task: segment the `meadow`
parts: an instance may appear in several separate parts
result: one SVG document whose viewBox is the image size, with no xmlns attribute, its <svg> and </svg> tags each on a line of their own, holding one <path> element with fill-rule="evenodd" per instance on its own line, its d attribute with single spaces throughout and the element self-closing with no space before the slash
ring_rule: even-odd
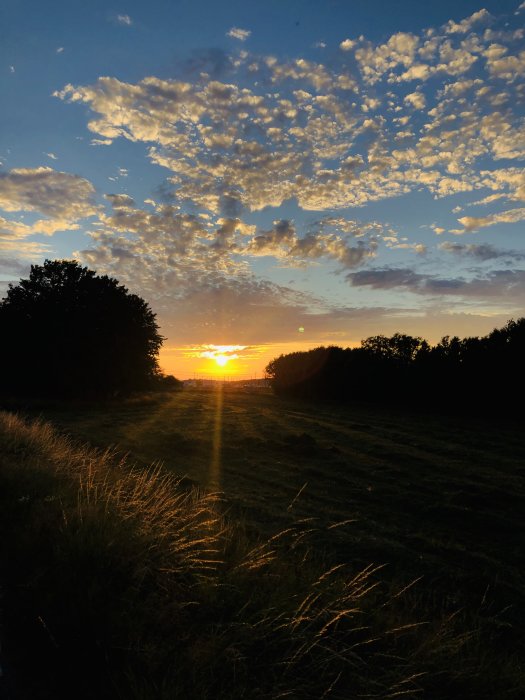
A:
<svg viewBox="0 0 525 700">
<path fill-rule="evenodd" d="M 518 421 L 462 417 L 363 405 L 312 404 L 276 397 L 265 391 L 245 391 L 218 386 L 214 389 L 145 395 L 106 404 L 42 402 L 6 406 L 33 418 L 40 416 L 71 437 L 65 442 L 48 427 L 47 448 L 19 421 L 16 440 L 3 429 L 3 528 L 11 527 L 16 547 L 30 559 L 37 541 L 64 573 L 73 557 L 109 578 L 91 582 L 93 589 L 73 596 L 67 612 L 88 605 L 92 617 L 81 616 L 73 630 L 63 623 L 59 602 L 49 595 L 50 581 L 66 599 L 78 578 L 62 581 L 39 556 L 35 571 L 12 545 L 4 555 L 2 568 L 7 600 L 24 610 L 22 590 L 43 590 L 42 615 L 41 642 L 27 619 L 25 629 L 38 653 L 62 658 L 49 638 L 75 639 L 80 652 L 105 669 L 97 675 L 107 697 L 312 698 L 395 697 L 409 693 L 424 697 L 519 698 L 525 693 L 525 582 L 524 577 L 525 437 Z M 154 545 L 155 531 L 195 529 L 188 567 L 166 581 L 162 572 L 175 570 L 170 557 L 180 544 L 150 561 L 147 552 L 159 552 L 172 535 Z M 171 493 L 192 503 L 184 524 L 137 526 L 148 510 L 163 512 Z M 89 555 L 76 553 L 72 541 L 87 510 L 79 509 L 78 492 L 93 505 L 96 536 L 90 533 Z M 128 489 L 136 494 L 145 489 L 149 506 L 138 499 L 133 515 L 113 493 L 127 477 L 135 481 Z M 110 511 L 120 513 L 118 536 L 104 531 L 99 519 Z M 58 525 L 31 541 L 47 520 L 78 523 L 72 529 Z M 13 676 L 25 657 L 13 641 Z M 56 445 L 67 455 L 68 469 L 57 468 Z M 172 641 L 184 628 L 186 643 L 183 651 Z M 145 488 L 151 464 L 157 463 L 154 480 Z M 108 618 L 119 632 L 116 641 L 106 628 Z M 9 637 L 16 625 L 9 613 L 5 625 Z M 59 697 L 56 673 L 47 685 Z M 134 610 L 140 622 L 123 624 Z M 120 578 L 137 578 L 131 590 Z M 30 697 L 49 697 L 32 687 Z M 103 549 L 106 560 L 102 567 L 96 553 Z M 20 481 L 18 463 L 25 464 L 24 478 Z M 6 557 L 17 562 L 10 574 Z M 108 600 L 117 600 L 114 611 L 108 610 Z M 45 510 L 61 504 L 51 517 Z"/>
</svg>

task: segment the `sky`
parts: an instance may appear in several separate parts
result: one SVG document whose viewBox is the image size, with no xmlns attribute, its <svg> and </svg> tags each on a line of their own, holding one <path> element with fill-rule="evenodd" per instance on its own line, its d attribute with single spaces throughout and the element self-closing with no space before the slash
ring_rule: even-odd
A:
<svg viewBox="0 0 525 700">
<path fill-rule="evenodd" d="M 443 335 L 478 336 L 524 314 L 525 292 L 525 109 L 525 2 L 502 0 L 422 3 L 418 0 L 154 0 L 135 2 L 3 0 L 0 11 L 0 295 L 45 259 L 75 259 L 101 274 L 109 274 L 151 304 L 165 340 L 159 361 L 163 370 L 178 377 L 262 377 L 267 361 L 280 354 L 325 345 L 355 346 L 370 335 L 403 332 L 438 342 Z"/>
</svg>

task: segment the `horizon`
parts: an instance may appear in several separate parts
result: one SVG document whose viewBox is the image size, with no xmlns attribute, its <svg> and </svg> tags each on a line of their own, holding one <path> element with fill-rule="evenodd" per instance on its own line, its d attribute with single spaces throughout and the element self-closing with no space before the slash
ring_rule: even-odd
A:
<svg viewBox="0 0 525 700">
<path fill-rule="evenodd" d="M 8 0 L 0 11 L 5 37 L 0 55 L 0 78 L 5 99 L 0 121 L 0 295 L 46 258 L 73 258 L 101 274 L 109 274 L 148 302 L 166 339 L 160 354 L 160 368 L 177 377 L 262 377 L 266 364 L 279 354 L 326 345 L 354 347 L 369 336 L 399 332 L 422 337 L 434 345 L 443 335 L 480 336 L 524 314 L 525 126 L 525 2 L 443 2 L 425 8 L 413 0 L 387 2 L 228 2 L 224 7 L 207 0 L 172 5 L 159 0 L 144 5 L 133 0 L 115 9 L 98 0 L 87 7 L 60 0 L 50 8 Z"/>
</svg>

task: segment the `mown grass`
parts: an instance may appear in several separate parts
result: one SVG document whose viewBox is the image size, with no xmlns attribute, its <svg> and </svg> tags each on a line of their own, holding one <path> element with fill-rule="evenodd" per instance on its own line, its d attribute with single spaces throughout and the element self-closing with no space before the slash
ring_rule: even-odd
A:
<svg viewBox="0 0 525 700">
<path fill-rule="evenodd" d="M 511 430 L 503 447 L 488 430 L 476 442 L 465 426 L 445 427 L 449 443 L 439 439 L 439 428 L 430 420 L 424 435 L 416 419 L 411 427 L 391 414 L 361 410 L 360 415 L 273 401 L 273 397 L 223 396 L 221 427 L 220 497 L 169 474 L 175 469 L 207 484 L 218 403 L 213 395 L 190 394 L 163 398 L 147 397 L 104 410 L 94 406 L 55 414 L 81 434 L 89 431 L 101 441 L 141 447 L 143 462 L 156 445 L 168 468 L 133 466 L 116 452 L 96 450 L 61 436 L 45 423 L 28 423 L 7 413 L 2 417 L 0 471 L 2 545 L 3 627 L 9 680 L 20 698 L 355 698 L 419 694 L 426 698 L 521 698 L 525 692 L 522 625 L 524 592 L 520 543 L 520 440 Z M 501 464 L 490 467 L 496 453 Z"/>
<path fill-rule="evenodd" d="M 487 697 L 475 620 L 468 630 L 461 611 L 418 620 L 423 609 L 416 583 L 402 592 L 385 582 L 382 567 L 370 566 L 360 570 L 323 561 L 309 543 L 310 521 L 300 522 L 265 541 L 254 541 L 240 524 L 225 519 L 220 497 L 182 484 L 157 465 L 146 469 L 133 467 L 112 452 L 97 451 L 62 436 L 46 423 L 26 422 L 10 413 L 0 414 L 1 465 L 3 633 L 8 685 L 16 698 L 314 698 L 395 697 L 423 692 L 428 697 Z"/>
</svg>

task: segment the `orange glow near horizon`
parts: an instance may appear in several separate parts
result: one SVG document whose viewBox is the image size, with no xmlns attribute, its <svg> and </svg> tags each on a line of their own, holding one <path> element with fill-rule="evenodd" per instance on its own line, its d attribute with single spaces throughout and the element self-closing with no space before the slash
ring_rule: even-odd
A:
<svg viewBox="0 0 525 700">
<path fill-rule="evenodd" d="M 162 350 L 159 359 L 162 370 L 181 379 L 196 378 L 204 378 L 217 379 L 225 377 L 226 373 L 229 379 L 241 379 L 254 374 L 253 366 L 260 353 L 258 348 L 241 345 L 226 345 L 204 344 L 195 346 L 170 347 Z M 259 376 L 262 376 L 262 370 L 256 369 L 255 373 L 259 372 Z"/>
<path fill-rule="evenodd" d="M 194 378 L 209 379 L 221 379 L 225 377 L 232 380 L 255 379 L 260 379 L 264 377 L 265 368 L 269 362 L 280 355 L 296 351 L 308 350 L 330 342 L 301 341 L 247 346 L 233 345 L 223 345 L 169 346 L 161 349 L 159 360 L 160 368 L 167 374 L 171 374 L 180 379 L 190 379 Z"/>
<path fill-rule="evenodd" d="M 269 362 L 283 354 L 299 351 L 305 351 L 321 346 L 336 345 L 342 347 L 359 347 L 361 339 L 378 334 L 391 335 L 396 332 L 401 332 L 416 336 L 422 336 L 431 344 L 438 343 L 445 331 L 450 335 L 464 336 L 488 334 L 496 325 L 505 323 L 505 317 L 487 316 L 484 326 L 480 326 L 478 317 L 470 317 L 464 314 L 447 316 L 447 326 L 442 328 L 432 317 L 417 315 L 401 325 L 398 318 L 394 316 L 379 326 L 374 323 L 357 326 L 351 330 L 332 332 L 323 335 L 310 333 L 308 327 L 298 325 L 288 336 L 287 341 L 258 343 L 250 345 L 230 344 L 193 344 L 175 345 L 172 341 L 161 348 L 159 356 L 159 364 L 162 371 L 183 380 L 197 378 L 242 380 L 247 379 L 261 379 Z M 225 362 L 221 359 L 217 362 L 217 358 L 228 358 Z"/>
</svg>

